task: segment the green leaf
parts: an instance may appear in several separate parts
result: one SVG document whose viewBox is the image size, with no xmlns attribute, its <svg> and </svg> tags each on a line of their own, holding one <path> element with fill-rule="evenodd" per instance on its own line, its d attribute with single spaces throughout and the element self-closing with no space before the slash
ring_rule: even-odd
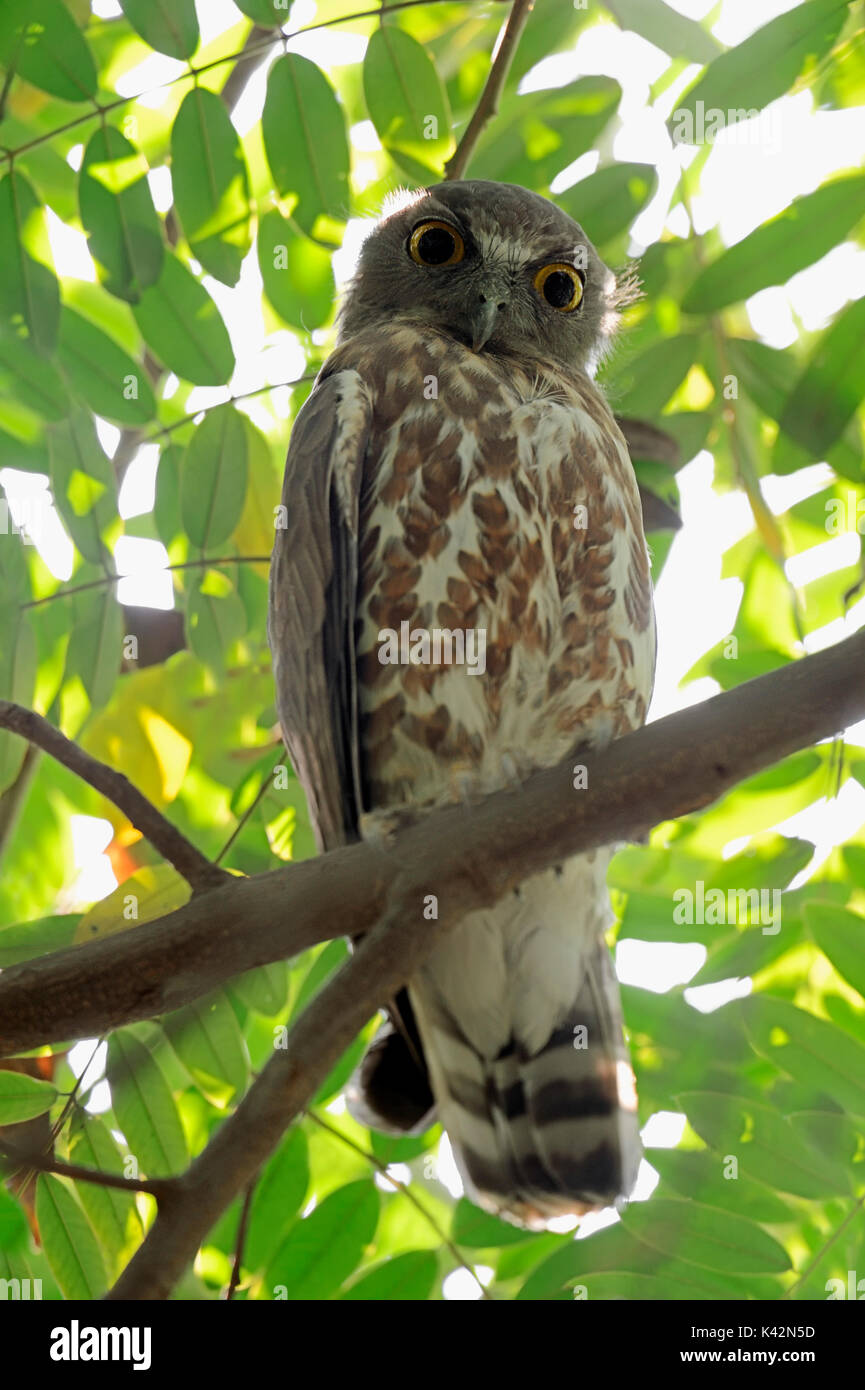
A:
<svg viewBox="0 0 865 1390">
<path fill-rule="evenodd" d="M 99 565 L 106 563 L 108 556 L 101 534 L 117 517 L 116 481 L 113 469 L 99 444 L 91 413 L 77 407 L 63 423 L 52 426 L 49 432 L 52 492 L 55 504 L 75 544 L 85 559 Z"/>
<path fill-rule="evenodd" d="M 806 926 L 817 945 L 843 978 L 865 998 L 865 918 L 851 911 L 829 904 L 811 902 L 805 904 L 804 915 Z"/>
<path fill-rule="evenodd" d="M 67 673 L 79 675 L 94 710 L 104 707 L 112 696 L 120 672 L 124 631 L 124 613 L 111 585 L 77 596 L 75 604 L 75 619 L 70 638 L 70 645 L 67 661 Z"/>
<path fill-rule="evenodd" d="M 264 1268 L 272 1258 L 296 1220 L 297 1214 L 304 1202 L 309 1184 L 309 1165 L 307 1141 L 304 1132 L 296 1126 L 290 1131 L 264 1169 L 255 1189 L 244 1252 L 244 1264 L 250 1271 Z"/>
<path fill-rule="evenodd" d="M 690 1296 L 697 1299 L 744 1296 L 745 1288 L 728 1275 L 723 1277 L 679 1260 L 668 1260 L 651 1246 L 636 1238 L 624 1224 L 620 1222 L 582 1240 L 566 1239 L 558 1248 L 540 1262 L 519 1291 L 516 1299 L 523 1301 L 573 1296 L 572 1288 L 599 1274 L 626 1272 L 675 1280 L 677 1288 L 683 1286 L 691 1290 Z M 674 1203 L 679 1208 L 685 1203 Z"/>
<path fill-rule="evenodd" d="M 574 1294 L 579 1290 L 580 1296 L 577 1301 L 586 1300 L 590 1302 L 603 1301 L 687 1301 L 700 1298 L 701 1294 L 689 1283 L 680 1281 L 666 1271 L 656 1274 L 619 1271 L 606 1271 L 598 1273 L 581 1274 L 574 1288 Z M 704 1293 L 702 1298 L 708 1298 L 710 1294 Z"/>
<path fill-rule="evenodd" d="M 191 273 L 175 256 L 166 254 L 159 280 L 143 293 L 134 310 L 136 321 L 147 343 L 163 364 L 182 378 L 197 385 L 221 385 L 227 383 L 234 370 L 235 360 L 229 336 L 215 303 Z"/>
<path fill-rule="evenodd" d="M 792 1129 L 812 1146 L 834 1161 L 842 1160 L 847 1165 L 859 1164 L 861 1160 L 861 1123 L 854 1118 L 836 1111 L 795 1111 L 788 1116 Z M 861 1168 L 853 1168 L 854 1181 L 861 1177 Z"/>
<path fill-rule="evenodd" d="M 89 248 L 96 264 L 100 279 L 111 294 L 136 304 L 144 291 L 159 279 L 165 253 L 161 223 L 154 207 L 147 179 L 148 167 L 143 157 L 120 131 L 110 126 L 102 126 L 93 134 L 84 152 L 79 185 L 79 202 L 81 221 L 89 236 Z"/>
<path fill-rule="evenodd" d="M 740 1172 L 735 1181 L 724 1177 L 724 1161 L 709 1150 L 694 1150 L 649 1148 L 645 1152 L 646 1159 L 659 1173 L 661 1177 L 677 1194 L 712 1207 L 733 1210 L 736 1214 L 761 1223 L 773 1224 L 789 1222 L 792 1218 L 791 1207 L 771 1189 Z"/>
<path fill-rule="evenodd" d="M 120 5 L 130 24 L 150 47 L 179 60 L 191 58 L 199 43 L 199 30 L 194 0 L 119 0 Z"/>
<path fill-rule="evenodd" d="M 722 52 L 719 42 L 699 24 L 658 0 L 605 0 L 605 6 L 623 29 L 631 30 L 673 57 L 681 57 L 702 65 L 710 62 Z"/>
<path fill-rule="evenodd" d="M 438 1144 L 439 1130 L 434 1126 L 422 1134 L 408 1136 L 386 1135 L 373 1130 L 369 1130 L 371 1150 L 380 1161 L 387 1165 L 400 1162 L 407 1162 L 423 1154 L 431 1154 Z"/>
<path fill-rule="evenodd" d="M 166 1176 L 183 1171 L 188 1160 L 187 1144 L 175 1101 L 156 1059 L 132 1032 L 124 1029 L 114 1033 L 109 1040 L 107 1074 L 111 1089 L 114 1113 L 132 1154 L 136 1157 L 141 1170 L 150 1176 Z"/>
<path fill-rule="evenodd" d="M 297 1221 L 267 1269 L 267 1283 L 270 1288 L 280 1290 L 280 1296 L 292 1300 L 317 1301 L 329 1298 L 360 1263 L 366 1246 L 372 1242 L 378 1221 L 380 1204 L 379 1192 L 371 1181 L 364 1179 L 344 1185 L 324 1199 L 307 1218 Z"/>
<path fill-rule="evenodd" d="M 500 1220 L 496 1217 L 482 1211 L 466 1198 L 460 1198 L 454 1210 L 452 1229 L 452 1239 L 457 1245 L 472 1248 L 503 1247 L 532 1238 L 532 1233 Z"/>
<path fill-rule="evenodd" d="M 297 233 L 278 211 L 270 211 L 260 219 L 257 244 L 258 258 L 266 294 L 274 308 L 287 323 L 308 331 L 322 326 L 329 319 L 333 307 L 334 285 L 330 254 L 310 239 Z"/>
<path fill-rule="evenodd" d="M 31 921 L 13 924 L 0 929 L 0 969 L 72 946 L 80 914 L 62 914 Z"/>
<path fill-rule="evenodd" d="M 257 24 L 264 28 L 277 27 L 285 22 L 285 7 L 280 0 L 235 0 L 237 7 Z"/>
<path fill-rule="evenodd" d="M 85 101 L 94 96 L 97 89 L 96 69 L 87 43 L 66 7 L 58 0 L 4 0 L 0 12 L 0 63 L 10 73 L 16 73 L 41 90 L 66 101 Z"/>
<path fill-rule="evenodd" d="M 535 4 L 531 10 L 508 72 L 505 85 L 506 89 L 517 89 L 522 79 L 536 64 L 554 54 L 572 50 L 582 29 L 593 20 L 589 5 L 578 9 L 571 0 L 545 0 L 542 5 Z M 483 33 L 477 35 L 476 47 L 482 52 L 487 68 L 491 61 L 491 50 L 499 23 L 494 11 L 491 16 L 492 28 L 489 41 L 485 43 Z M 442 46 L 447 45 L 452 33 L 446 30 L 442 38 Z M 467 68 L 461 63 L 458 77 L 463 80 Z M 477 32 L 473 21 L 466 17 L 469 30 Z M 487 71 L 475 60 L 482 73 Z M 457 33 L 455 47 L 461 36 Z"/>
<path fill-rule="evenodd" d="M 832 48 L 844 23 L 848 7 L 845 0 L 806 0 L 801 4 L 772 20 L 738 45 L 717 57 L 685 95 L 678 98 L 670 120 L 674 143 L 701 144 L 714 138 L 717 130 L 732 126 L 786 93 L 809 62 L 816 63 Z M 717 111 L 723 120 L 717 128 L 709 124 Z"/>
<path fill-rule="evenodd" d="M 865 214 L 865 175 L 859 174 L 830 181 L 807 196 L 796 199 L 783 211 L 724 252 L 700 273 L 686 294 L 681 307 L 688 313 L 709 313 L 746 298 L 769 286 L 783 284 L 795 274 L 825 255 L 848 235 Z"/>
<path fill-rule="evenodd" d="M 70 402 L 61 376 L 51 362 L 33 348 L 27 339 L 9 331 L 3 331 L 0 335 L 0 385 L 7 396 L 20 402 L 47 420 L 56 421 L 64 419 L 70 410 Z"/>
<path fill-rule="evenodd" d="M 192 252 L 206 270 L 228 286 L 235 286 L 239 278 L 242 261 L 251 244 L 248 175 L 240 141 L 223 102 L 217 95 L 196 85 L 186 96 L 176 116 L 171 135 L 172 163 L 172 184 L 176 208 Z"/>
<path fill-rule="evenodd" d="M 94 1301 L 100 1299 L 107 1286 L 106 1272 L 97 1241 L 85 1215 L 64 1181 L 52 1175 L 41 1173 L 37 1179 L 35 1209 L 42 1244 L 49 1265 L 66 1299 Z"/>
<path fill-rule="evenodd" d="M 366 1039 L 362 1035 L 354 1040 L 344 1052 L 321 1084 L 314 1097 L 312 1103 L 317 1106 L 324 1106 L 337 1094 L 342 1090 L 360 1063 L 366 1049 Z"/>
<path fill-rule="evenodd" d="M 94 413 L 125 426 L 144 425 L 156 416 L 156 403 L 146 372 L 110 337 L 88 320 L 64 306 L 62 313 L 58 349 L 58 358 L 66 372 L 73 389 L 83 398 Z"/>
<path fill-rule="evenodd" d="M 818 1199 L 850 1193 L 850 1180 L 844 1167 L 827 1159 L 799 1137 L 785 1118 L 772 1108 L 738 1096 L 707 1091 L 682 1093 L 676 1098 L 692 1126 L 708 1146 L 726 1158 L 733 1157 L 746 1175 L 773 1188 L 805 1198 Z"/>
<path fill-rule="evenodd" d="M 180 505 L 180 490 L 184 449 L 176 444 L 170 444 L 162 448 L 159 458 L 156 481 L 156 492 L 154 510 L 154 520 L 159 538 L 168 548 L 181 530 Z"/>
<path fill-rule="evenodd" d="M 143 1233 L 134 1194 L 92 1183 L 76 1183 L 76 1195 L 104 1249 L 113 1259 L 114 1272 L 125 1261 L 140 1241 Z M 117 1145 L 104 1121 L 79 1109 L 75 1115 L 70 1140 L 70 1161 L 93 1170 L 123 1176 L 123 1161 Z"/>
<path fill-rule="evenodd" d="M 852 1114 L 865 1116 L 865 1047 L 843 1030 L 796 1007 L 789 1002 L 766 995 L 755 995 L 741 1005 L 748 1038 L 755 1050 L 816 1095 L 827 1094 Z"/>
<path fill-rule="evenodd" d="M 19 606 L 31 597 L 31 588 L 26 553 L 26 542 L 21 535 L 17 542 L 0 544 L 0 592 L 4 596 L 0 600 L 0 623 L 6 623 Z M 14 536 L 14 521 L 6 499 L 0 496 L 0 534 Z"/>
<path fill-rule="evenodd" d="M 681 383 L 696 360 L 700 339 L 694 335 L 677 335 L 653 344 L 629 362 L 624 362 L 616 371 L 611 387 L 618 413 L 636 416 L 653 416 L 659 413 Z"/>
<path fill-rule="evenodd" d="M 471 166 L 472 177 L 520 183 L 530 188 L 541 187 L 584 152 L 594 148 L 621 101 L 622 91 L 618 83 L 607 77 L 593 76 L 580 79 L 564 87 L 514 96 L 502 102 L 500 114 L 482 136 Z"/>
<path fill-rule="evenodd" d="M 727 340 L 727 351 L 728 361 L 734 375 L 738 377 L 750 397 L 763 412 L 776 421 L 780 418 L 798 372 L 797 364 L 791 355 L 755 340 L 732 338 Z"/>
<path fill-rule="evenodd" d="M 181 514 L 183 525 L 192 543 L 204 551 L 212 551 L 228 539 L 242 510 L 247 486 L 247 436 L 243 420 L 233 406 L 225 405 L 210 411 L 192 437 L 183 461 L 181 484 Z"/>
<path fill-rule="evenodd" d="M 37 674 L 37 647 L 29 612 L 12 602 L 5 601 L 5 596 L 0 601 L 0 697 L 25 706 L 31 706 Z M 2 730 L 0 734 L 0 792 L 10 785 L 18 774 L 27 748 L 27 742 L 12 731 Z M 1 543 L 8 546 L 9 540 L 5 539 Z M 18 543 L 12 538 L 13 545 Z"/>
<path fill-rule="evenodd" d="M 363 80 L 366 105 L 382 144 L 397 164 L 416 180 L 426 184 L 432 175 L 441 176 L 444 160 L 454 147 L 446 93 L 433 63 L 422 45 L 407 33 L 392 24 L 382 24 L 373 34 L 367 46 L 363 64 Z"/>
<path fill-rule="evenodd" d="M 653 196 L 657 187 L 657 173 L 653 166 L 639 163 L 619 163 L 602 169 L 582 180 L 557 198 L 559 205 L 582 225 L 594 244 L 602 245 L 626 229 Z"/>
<path fill-rule="evenodd" d="M 286 962 L 278 961 L 245 972 L 231 981 L 230 992 L 246 1006 L 267 1018 L 273 1018 L 286 1008 L 289 996 L 289 976 Z M 0 934 L 0 950 L 2 950 L 2 934 Z"/>
<path fill-rule="evenodd" d="M 217 991 L 169 1015 L 162 1020 L 164 1032 L 195 1083 L 212 1104 L 223 1110 L 232 1098 L 238 1098 L 245 1092 L 249 1077 L 249 1061 L 245 1045 L 235 1013 L 223 991 Z"/>
<path fill-rule="evenodd" d="M 33 189 L 17 168 L 13 167 L 0 182 L 0 264 L 4 268 L 0 280 L 0 319 L 11 326 L 19 336 L 27 337 L 38 351 L 47 353 L 52 349 L 56 338 L 60 309 L 59 286 L 52 267 L 44 211 Z"/>
<path fill-rule="evenodd" d="M 0 1258 L 26 1247 L 28 1241 L 29 1229 L 22 1207 L 11 1195 L 5 1186 L 0 1185 Z M 0 1269 L 0 1278 L 4 1272 Z"/>
<path fill-rule="evenodd" d="M 779 420 L 781 428 L 820 457 L 838 440 L 865 395 L 865 296 L 847 306 L 822 335 L 802 375 L 793 388 Z"/>
<path fill-rule="evenodd" d="M 345 1300 L 377 1301 L 381 1300 L 424 1301 L 429 1299 L 438 1276 L 438 1261 L 434 1252 L 426 1249 L 406 1252 L 386 1260 L 365 1274 L 340 1296 Z"/>
<path fill-rule="evenodd" d="M 277 190 L 283 198 L 294 198 L 293 216 L 304 231 L 311 231 L 318 217 L 322 215 L 344 222 L 349 214 L 349 150 L 343 111 L 327 79 L 313 62 L 289 52 L 273 64 L 268 75 L 267 92 L 262 118 L 262 131 L 267 158 Z"/>
<path fill-rule="evenodd" d="M 0 1069 L 0 1125 L 14 1125 L 30 1119 L 48 1111 L 57 1098 L 58 1092 L 53 1084 L 27 1075 Z"/>
<path fill-rule="evenodd" d="M 343 938 L 335 938 L 320 950 L 306 974 L 292 1009 L 292 1017 L 296 1017 L 307 1003 L 348 957 L 348 948 Z"/>
<path fill-rule="evenodd" d="M 208 571 L 201 582 L 190 589 L 186 609 L 186 630 L 190 649 L 206 665 L 218 672 L 224 672 L 227 650 L 246 632 L 246 611 L 240 598 L 225 576 L 214 571 Z M 220 585 L 220 592 L 214 592 L 211 585 Z"/>
<path fill-rule="evenodd" d="M 651 1202 L 632 1204 L 623 1216 L 622 1222 L 626 1229 L 639 1240 L 659 1252 L 712 1271 L 736 1274 L 782 1273 L 790 1268 L 790 1260 L 784 1248 L 756 1224 L 732 1213 L 689 1201 L 653 1198 Z"/>
</svg>

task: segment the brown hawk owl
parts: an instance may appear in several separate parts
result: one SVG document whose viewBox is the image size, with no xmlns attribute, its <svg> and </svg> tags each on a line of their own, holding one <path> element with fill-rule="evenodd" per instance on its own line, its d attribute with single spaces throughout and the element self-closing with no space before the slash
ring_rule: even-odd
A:
<svg viewBox="0 0 865 1390">
<path fill-rule="evenodd" d="M 383 218 L 365 242 L 341 315 L 339 341 L 293 427 L 282 498 L 287 517 L 272 559 L 270 629 L 279 715 L 322 850 L 379 830 L 395 814 L 428 810 L 461 796 L 480 796 L 584 746 L 600 747 L 644 722 L 653 679 L 655 640 L 651 582 L 638 490 L 623 437 L 590 374 L 608 343 L 624 291 L 576 222 L 545 199 L 513 185 L 456 180 L 429 188 Z M 603 936 L 611 916 L 605 878 L 611 850 L 586 853 L 530 879 L 494 908 L 473 913 L 442 939 L 397 1001 L 357 1074 L 350 1103 L 367 1124 L 388 1130 L 423 1129 L 436 1113 L 448 1132 L 468 1193 L 486 1208 L 529 1225 L 607 1205 L 631 1191 L 640 1157 L 636 1103 L 613 964 Z"/>
</svg>

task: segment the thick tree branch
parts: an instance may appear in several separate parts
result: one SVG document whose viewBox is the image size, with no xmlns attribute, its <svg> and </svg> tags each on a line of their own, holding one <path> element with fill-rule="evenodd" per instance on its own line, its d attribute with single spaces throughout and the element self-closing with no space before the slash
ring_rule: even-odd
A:
<svg viewBox="0 0 865 1390">
<path fill-rule="evenodd" d="M 313 860 L 247 879 L 232 878 L 164 918 L 112 937 L 9 968 L 0 975 L 0 1056 L 21 1052 L 43 1043 L 94 1035 L 180 1007 L 248 968 L 287 957 L 321 940 L 369 931 L 398 894 L 408 906 L 386 948 L 398 963 L 394 989 L 412 974 L 418 937 L 428 951 L 437 934 L 476 908 L 489 906 L 528 877 L 580 851 L 644 835 L 655 823 L 703 808 L 747 776 L 865 716 L 865 630 L 835 646 L 653 724 L 612 744 L 605 752 L 580 758 L 588 768 L 588 788 L 573 790 L 572 758 L 472 807 L 454 807 L 435 812 L 400 833 L 390 845 L 356 844 Z M 362 1024 L 390 993 L 383 974 L 368 996 L 361 995 L 356 975 L 349 977 Z M 430 892 L 438 896 L 439 921 L 422 920 L 421 903 Z M 317 1042 L 325 1051 L 344 1001 L 332 1005 L 335 1014 Z"/>
<path fill-rule="evenodd" d="M 181 874 L 196 892 L 219 885 L 230 876 L 213 864 L 122 774 L 93 757 L 64 735 L 39 714 L 11 702 L 0 700 L 0 727 L 18 734 L 53 757 L 106 797 L 126 815 L 132 824 Z"/>
<path fill-rule="evenodd" d="M 481 135 L 484 129 L 497 113 L 499 100 L 517 47 L 535 0 L 515 0 L 485 86 L 477 105 L 452 157 L 445 165 L 445 180 L 455 180 L 463 178 Z"/>
</svg>

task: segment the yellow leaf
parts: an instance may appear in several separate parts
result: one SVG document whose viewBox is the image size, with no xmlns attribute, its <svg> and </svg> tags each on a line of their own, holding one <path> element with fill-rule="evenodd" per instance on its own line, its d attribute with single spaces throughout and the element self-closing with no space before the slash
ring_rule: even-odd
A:
<svg viewBox="0 0 865 1390">
<path fill-rule="evenodd" d="M 176 869 L 168 864 L 154 866 L 142 866 L 109 895 L 84 914 L 76 930 L 74 941 L 79 943 L 108 936 L 162 916 L 183 905 L 191 896 L 190 887 Z"/>
<path fill-rule="evenodd" d="M 192 744 L 173 725 L 147 706 L 141 706 L 139 718 L 156 756 L 162 776 L 162 794 L 165 802 L 170 802 L 177 796 L 187 771 L 192 753 Z"/>
</svg>

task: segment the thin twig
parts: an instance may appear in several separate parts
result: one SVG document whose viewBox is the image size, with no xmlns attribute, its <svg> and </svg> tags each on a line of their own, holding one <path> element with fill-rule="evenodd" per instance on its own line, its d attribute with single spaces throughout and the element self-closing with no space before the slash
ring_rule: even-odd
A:
<svg viewBox="0 0 865 1390">
<path fill-rule="evenodd" d="M 461 179 L 464 175 L 483 130 L 497 113 L 499 100 L 519 41 L 535 0 L 514 0 L 501 41 L 480 99 L 451 159 L 445 164 L 445 179 L 450 180 Z"/>
<path fill-rule="evenodd" d="M 270 775 L 265 775 L 262 779 L 260 786 L 253 801 L 240 817 L 236 826 L 214 860 L 215 864 L 221 864 L 228 852 L 267 792 L 270 782 Z M 278 749 L 274 749 L 274 755 L 278 760 L 285 751 L 284 743 L 280 743 Z"/>
<path fill-rule="evenodd" d="M 865 1192 L 859 1198 L 843 1220 L 829 1238 L 820 1248 L 815 1256 L 799 1277 L 784 1293 L 781 1301 L 789 1299 L 800 1286 L 805 1283 L 826 1253 L 849 1225 L 856 1215 L 865 1206 Z"/>
<path fill-rule="evenodd" d="M 270 563 L 271 557 L 267 555 L 254 555 L 250 556 L 230 556 L 210 558 L 204 557 L 189 561 L 175 563 L 153 570 L 154 574 L 214 567 L 222 565 L 253 563 Z M 96 588 L 102 588 L 126 578 L 141 576 L 107 575 L 80 585 L 59 589 L 39 599 L 29 601 L 21 606 L 25 608 L 37 607 L 56 600 L 69 597 Z"/>
<path fill-rule="evenodd" d="M 234 51 L 196 67 L 190 64 L 185 71 L 130 96 L 117 98 L 107 103 L 94 102 L 91 109 L 17 147 L 1 149 L 0 155 L 11 163 L 18 156 L 54 139 L 58 136 L 90 120 L 99 119 L 119 108 L 133 103 L 154 92 L 164 90 L 183 81 L 193 81 L 205 73 L 226 63 L 234 62 L 241 58 L 250 59 L 272 47 L 274 43 L 285 43 L 308 33 L 328 27 L 365 18 L 378 18 L 380 14 L 428 5 L 445 3 L 445 0 L 396 0 L 393 4 L 355 12 L 316 22 L 285 34 L 278 28 L 257 46 Z"/>
<path fill-rule="evenodd" d="M 65 1162 L 35 1152 L 20 1150 L 2 1141 L 0 1145 L 0 1156 L 8 1162 L 18 1164 L 21 1168 L 68 1178 L 75 1181 L 80 1181 L 129 1193 L 146 1192 L 161 1202 L 179 1186 L 176 1178 L 148 1179 L 126 1178 L 120 1175 Z"/>
<path fill-rule="evenodd" d="M 22 809 L 39 763 L 40 751 L 29 744 L 14 780 L 0 795 L 0 859 L 12 837 L 18 817 Z"/>
<path fill-rule="evenodd" d="M 232 1271 L 225 1301 L 231 1301 L 239 1285 L 242 1262 L 251 1208 L 256 1182 L 252 1182 L 247 1185 L 245 1192 L 239 1220 Z"/>
<path fill-rule="evenodd" d="M 106 797 L 125 814 L 135 828 L 172 864 L 191 886 L 194 893 L 218 886 L 231 876 L 215 865 L 199 850 L 121 773 L 95 758 L 69 739 L 39 714 L 9 701 L 0 701 L 0 727 L 16 733 L 42 749 Z"/>
<path fill-rule="evenodd" d="M 489 1294 L 475 1271 L 462 1255 L 458 1248 L 443 1230 L 433 1215 L 424 1206 L 408 1186 L 392 1176 L 388 1169 L 388 1165 L 380 1160 L 377 1156 L 324 1120 L 312 1110 L 306 1109 L 304 1114 L 315 1123 L 340 1140 L 369 1162 L 385 1179 L 407 1199 L 424 1218 L 439 1239 L 452 1256 L 458 1267 L 465 1269 L 477 1283 L 483 1299 L 491 1299 Z"/>
<path fill-rule="evenodd" d="M 186 414 L 177 420 L 167 424 L 158 426 L 148 434 L 143 434 L 140 441 L 141 444 L 151 443 L 163 436 L 172 433 L 211 411 L 267 392 L 291 387 L 309 381 L 315 381 L 317 374 L 317 370 L 285 382 L 266 383 L 258 387 L 231 396 L 225 401 L 215 402 L 211 405 L 201 407 L 197 410 Z"/>
</svg>

